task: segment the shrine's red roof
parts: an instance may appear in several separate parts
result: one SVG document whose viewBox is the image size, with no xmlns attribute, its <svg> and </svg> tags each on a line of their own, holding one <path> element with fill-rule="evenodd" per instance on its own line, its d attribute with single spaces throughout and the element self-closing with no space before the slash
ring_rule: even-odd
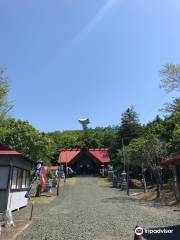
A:
<svg viewBox="0 0 180 240">
<path fill-rule="evenodd" d="M 110 159 L 108 155 L 108 149 L 89 149 L 89 153 L 91 154 L 102 163 L 104 164 L 105 163 L 109 163 L 110 161 Z"/>
<path fill-rule="evenodd" d="M 110 163 L 110 159 L 108 155 L 108 148 L 103 148 L 99 149 L 89 148 L 91 149 L 86 149 L 87 153 L 93 157 L 99 162 L 102 164 L 105 164 Z M 69 163 L 76 157 L 82 153 L 83 149 L 78 148 L 76 149 L 61 149 L 60 152 L 58 162 L 61 163 Z"/>
<path fill-rule="evenodd" d="M 63 149 L 61 150 L 60 151 L 59 158 L 58 162 L 61 163 L 68 163 L 72 161 L 80 152 L 80 149 Z"/>
<path fill-rule="evenodd" d="M 161 163 L 159 163 L 163 166 L 164 165 L 180 165 L 180 155 L 178 156 L 177 156 L 170 158 L 166 160 L 161 161 Z"/>
</svg>

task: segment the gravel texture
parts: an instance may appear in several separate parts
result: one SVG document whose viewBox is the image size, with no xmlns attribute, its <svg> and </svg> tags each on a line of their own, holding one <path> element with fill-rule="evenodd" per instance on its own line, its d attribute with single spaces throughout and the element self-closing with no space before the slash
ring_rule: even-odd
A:
<svg viewBox="0 0 180 240">
<path fill-rule="evenodd" d="M 178 225 L 180 222 L 179 210 L 172 207 L 154 207 L 149 204 L 131 199 L 123 192 L 118 189 L 111 188 L 107 185 L 99 184 L 97 178 L 89 177 L 77 177 L 75 184 L 70 185 L 66 184 L 63 188 L 59 197 L 58 197 L 48 205 L 39 205 L 35 206 L 32 225 L 17 239 L 21 240 L 73 240 L 132 240 L 134 235 L 134 229 L 137 223 L 142 227 L 146 229 L 153 228 L 166 227 Z M 15 214 L 17 219 L 21 219 L 30 209 L 28 207 Z"/>
</svg>

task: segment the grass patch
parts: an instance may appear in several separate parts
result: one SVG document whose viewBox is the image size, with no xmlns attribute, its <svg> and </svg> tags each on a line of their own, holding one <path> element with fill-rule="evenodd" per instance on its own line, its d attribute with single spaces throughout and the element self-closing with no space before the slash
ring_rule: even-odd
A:
<svg viewBox="0 0 180 240">
<path fill-rule="evenodd" d="M 98 185 L 105 186 L 109 186 L 113 183 L 106 178 L 98 177 L 97 176 L 96 181 L 98 184 Z"/>
<path fill-rule="evenodd" d="M 43 195 L 39 197 L 31 196 L 29 202 L 30 203 L 43 204 L 47 204 L 54 200 L 56 197 L 57 196 L 53 196 Z"/>
<path fill-rule="evenodd" d="M 70 177 L 72 178 L 66 178 L 66 183 L 65 184 L 70 185 L 75 185 L 76 183 L 76 178 L 74 177 Z M 63 182 L 62 185 L 64 185 L 64 184 Z"/>
<path fill-rule="evenodd" d="M 161 190 L 160 197 L 158 200 L 156 197 L 156 188 L 151 188 L 153 189 L 149 190 L 145 193 L 141 193 L 136 195 L 136 198 L 142 200 L 153 201 L 153 200 L 164 204 L 171 205 L 176 203 L 176 200 L 174 196 L 173 192 L 168 189 L 165 189 Z"/>
</svg>

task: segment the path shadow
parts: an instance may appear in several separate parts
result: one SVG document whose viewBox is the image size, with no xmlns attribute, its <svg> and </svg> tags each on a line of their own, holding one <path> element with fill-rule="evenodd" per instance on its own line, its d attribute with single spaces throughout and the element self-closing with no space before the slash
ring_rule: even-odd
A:
<svg viewBox="0 0 180 240">
<path fill-rule="evenodd" d="M 159 229 L 164 231 L 165 228 L 166 232 L 168 230 L 172 230 L 172 233 L 144 233 L 143 236 L 145 239 L 146 240 L 179 240 L 180 238 L 180 225 L 177 225 L 173 226 L 164 227 L 156 228 L 152 228 L 147 230 L 153 230 L 158 231 Z"/>
<path fill-rule="evenodd" d="M 135 202 L 139 204 L 140 205 L 152 207 L 157 206 L 154 203 L 154 202 L 147 201 L 138 199 L 132 198 L 124 194 L 124 195 L 117 196 L 109 198 L 105 198 L 101 201 L 104 203 L 115 202 L 119 203 L 118 202 L 120 203 L 127 202 Z M 162 205 L 161 206 L 162 208 Z"/>
<path fill-rule="evenodd" d="M 161 202 L 160 202 L 153 200 L 149 200 L 147 201 L 143 199 L 139 199 L 129 196 L 125 195 L 127 194 L 122 194 L 119 196 L 117 196 L 109 198 L 105 198 L 102 200 L 100 201 L 103 203 L 111 203 L 109 202 L 113 203 L 115 202 L 120 203 L 127 202 L 125 203 L 129 202 L 129 203 L 133 202 L 138 204 L 138 205 L 150 207 L 155 208 L 153 207 L 158 208 L 165 208 L 170 207 L 172 210 L 172 211 L 176 212 L 180 211 L 180 209 L 174 209 L 173 211 L 173 207 L 177 207 L 176 206 L 175 204 L 169 204 Z"/>
</svg>

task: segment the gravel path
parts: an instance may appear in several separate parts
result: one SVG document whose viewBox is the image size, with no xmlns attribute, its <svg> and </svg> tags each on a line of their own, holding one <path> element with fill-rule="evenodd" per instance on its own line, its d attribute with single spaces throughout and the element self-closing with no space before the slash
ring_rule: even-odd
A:
<svg viewBox="0 0 180 240">
<path fill-rule="evenodd" d="M 66 184 L 61 195 L 48 205 L 42 205 L 35 208 L 34 213 L 33 221 L 31 225 L 18 240 L 59 240 L 57 239 L 66 240 L 132 240 L 134 235 L 134 228 L 137 223 L 142 227 L 146 229 L 156 227 L 160 227 L 178 225 L 180 221 L 179 211 L 172 211 L 175 209 L 165 207 L 159 208 L 147 205 L 146 203 L 140 203 L 131 199 L 118 189 L 114 189 L 100 183 L 97 178 L 85 177 L 78 177 L 73 184 Z M 24 211 L 27 211 L 27 207 Z"/>
</svg>

